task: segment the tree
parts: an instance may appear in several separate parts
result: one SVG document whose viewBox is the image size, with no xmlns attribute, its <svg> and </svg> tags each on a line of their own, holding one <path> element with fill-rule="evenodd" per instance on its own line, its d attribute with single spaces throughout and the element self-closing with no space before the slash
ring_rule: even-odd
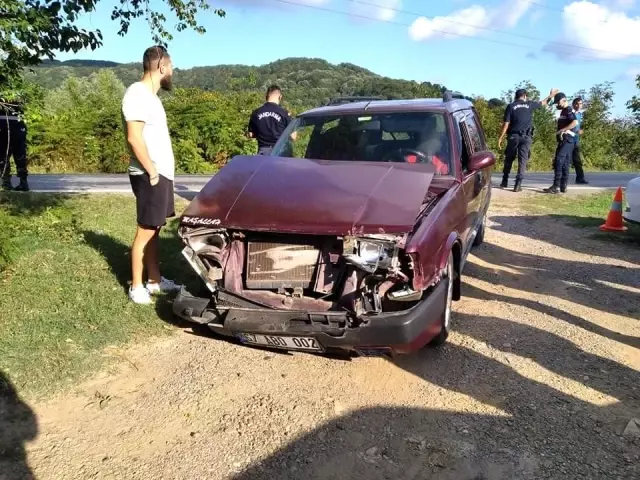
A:
<svg viewBox="0 0 640 480">
<path fill-rule="evenodd" d="M 639 126 L 640 124 L 640 96 L 634 95 L 631 100 L 626 103 L 627 107 L 632 113 Z M 639 90 L 640 88 L 640 74 L 636 78 L 636 85 Z"/>
<path fill-rule="evenodd" d="M 2 0 L 2 11 L 0 15 L 0 90 L 5 90 L 20 78 L 25 67 L 39 64 L 43 57 L 54 58 L 56 51 L 76 52 L 84 48 L 96 49 L 102 45 L 102 35 L 99 30 L 91 31 L 78 28 L 75 24 L 80 15 L 93 11 L 100 0 Z M 143 16 L 148 21 L 154 42 L 165 45 L 173 37 L 165 26 L 167 20 L 165 15 L 156 9 L 152 8 L 149 0 L 120 0 L 112 12 L 111 19 L 120 23 L 119 36 L 127 33 L 132 20 Z M 196 21 L 196 15 L 199 10 L 206 10 L 210 8 L 206 0 L 161 0 L 175 16 L 177 21 L 175 28 L 179 31 L 191 28 L 200 33 L 204 33 L 205 29 Z M 215 8 L 214 13 L 221 17 L 225 17 L 225 11 Z"/>
</svg>

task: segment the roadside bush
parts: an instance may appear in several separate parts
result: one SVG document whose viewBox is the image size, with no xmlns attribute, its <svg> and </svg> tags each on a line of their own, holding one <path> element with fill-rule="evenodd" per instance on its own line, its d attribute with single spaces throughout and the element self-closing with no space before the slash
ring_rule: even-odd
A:
<svg viewBox="0 0 640 480">
<path fill-rule="evenodd" d="M 121 113 L 121 100 L 126 87 L 111 69 L 104 69 L 83 78 L 67 76 L 59 88 L 46 92 L 34 87 L 28 108 L 30 161 L 33 171 L 54 172 L 126 172 L 129 155 L 124 137 Z M 215 80 L 227 85 L 224 92 L 194 88 L 178 88 L 169 93 L 160 92 L 166 110 L 178 173 L 213 173 L 235 155 L 256 153 L 257 143 L 245 136 L 250 113 L 264 101 L 263 86 L 258 81 L 254 69 L 247 68 L 246 76 Z M 586 168 L 594 170 L 637 170 L 640 166 L 640 137 L 637 118 L 612 119 L 613 89 L 608 82 L 577 93 L 583 97 L 585 106 L 582 151 Z M 365 79 L 351 72 L 336 92 L 335 87 L 343 69 L 350 72 L 356 67 L 346 65 L 330 73 L 315 70 L 316 60 L 307 65 L 311 70 L 278 75 L 267 72 L 266 83 L 280 82 L 285 90 L 285 98 L 292 103 L 283 105 L 294 115 L 338 94 L 377 95 L 388 98 L 432 97 L 441 95 L 441 86 L 428 83 L 404 82 L 388 79 Z M 512 100 L 516 88 L 526 88 L 531 99 L 539 99 L 541 93 L 530 82 L 524 81 L 502 95 L 502 99 L 477 97 L 473 101 L 482 121 L 489 148 L 498 154 L 498 170 L 502 168 L 504 150 L 497 146 L 506 103 Z M 555 150 L 555 107 L 536 110 L 534 117 L 535 138 L 528 170 L 550 171 Z M 285 68 L 287 61 L 281 65 L 276 62 L 273 67 Z M 639 100 L 629 106 L 640 109 Z M 194 75 L 200 70 L 194 69 L 190 73 Z"/>
</svg>

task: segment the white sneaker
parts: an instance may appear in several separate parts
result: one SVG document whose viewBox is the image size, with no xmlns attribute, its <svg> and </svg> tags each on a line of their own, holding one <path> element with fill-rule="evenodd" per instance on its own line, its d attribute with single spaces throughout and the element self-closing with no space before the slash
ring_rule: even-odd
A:
<svg viewBox="0 0 640 480">
<path fill-rule="evenodd" d="M 149 290 L 143 286 L 140 286 L 135 288 L 129 288 L 129 296 L 130 300 L 137 304 L 151 304 L 152 301 Z"/>
<path fill-rule="evenodd" d="M 146 288 L 150 294 L 167 293 L 175 292 L 181 289 L 182 285 L 176 284 L 174 281 L 161 277 L 161 281 L 159 283 L 155 282 L 147 282 Z"/>
</svg>

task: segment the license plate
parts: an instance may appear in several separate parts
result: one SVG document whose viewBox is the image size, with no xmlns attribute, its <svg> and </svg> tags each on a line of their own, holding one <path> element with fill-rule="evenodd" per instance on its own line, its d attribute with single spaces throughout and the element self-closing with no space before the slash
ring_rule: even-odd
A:
<svg viewBox="0 0 640 480">
<path fill-rule="evenodd" d="M 275 348 L 311 351 L 320 351 L 322 350 L 319 344 L 315 338 L 309 337 L 283 336 L 257 334 L 241 333 L 236 335 L 243 343 L 259 345 Z"/>
</svg>

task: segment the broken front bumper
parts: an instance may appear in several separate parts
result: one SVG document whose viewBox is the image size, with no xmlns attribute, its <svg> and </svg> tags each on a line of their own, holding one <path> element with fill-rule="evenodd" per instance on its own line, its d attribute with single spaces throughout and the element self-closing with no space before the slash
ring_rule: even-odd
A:
<svg viewBox="0 0 640 480">
<path fill-rule="evenodd" d="M 237 297 L 226 295 L 227 300 L 217 305 L 213 300 L 193 296 L 183 288 L 173 303 L 173 311 L 177 316 L 191 322 L 206 325 L 215 332 L 227 336 L 241 338 L 246 334 L 278 336 L 302 336 L 316 339 L 322 352 L 341 351 L 355 351 L 361 354 L 380 355 L 386 353 L 407 353 L 422 347 L 440 333 L 446 298 L 446 282 L 440 282 L 416 305 L 404 311 L 362 316 L 364 323 L 357 327 L 348 327 L 349 315 L 345 312 L 311 312 L 266 308 Z"/>
</svg>

